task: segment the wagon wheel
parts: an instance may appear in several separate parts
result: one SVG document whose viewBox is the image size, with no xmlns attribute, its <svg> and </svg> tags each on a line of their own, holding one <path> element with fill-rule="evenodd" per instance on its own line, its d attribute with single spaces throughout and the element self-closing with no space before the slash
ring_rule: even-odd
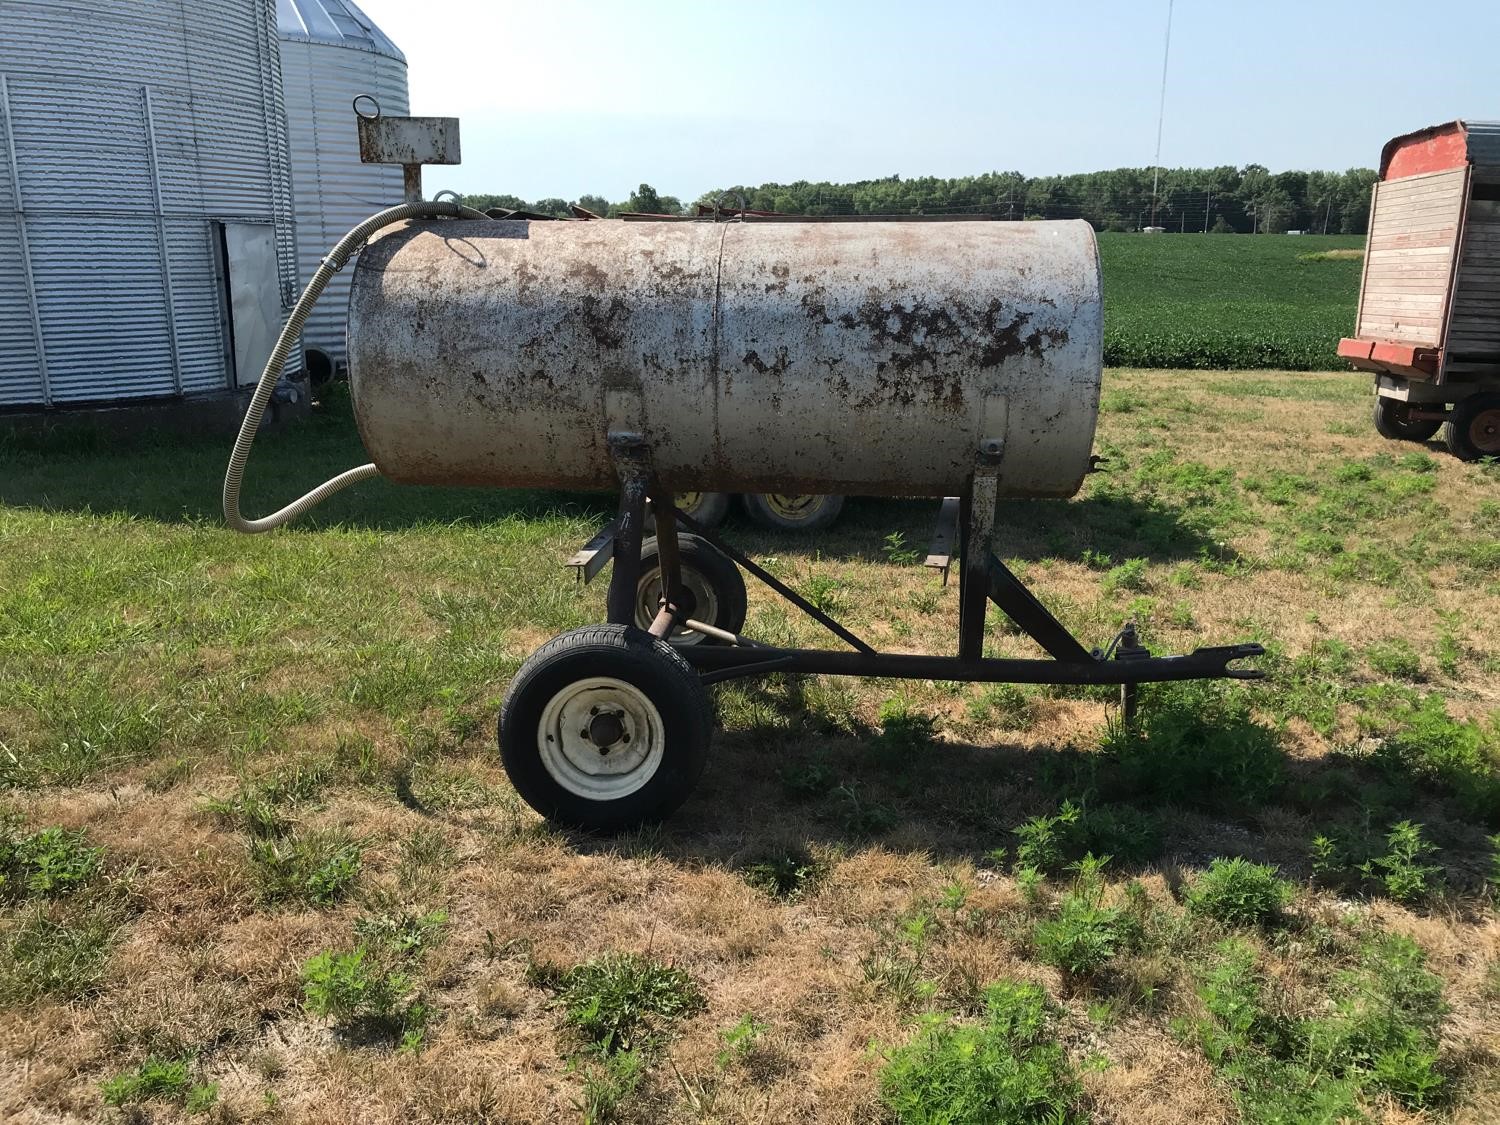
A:
<svg viewBox="0 0 1500 1125">
<path fill-rule="evenodd" d="M 1452 454 L 1462 460 L 1472 461 L 1487 457 L 1500 457 L 1500 393 L 1484 393 L 1472 395 L 1456 403 L 1450 414 L 1445 435 L 1445 443 Z"/>
<path fill-rule="evenodd" d="M 702 775 L 711 739 L 712 709 L 708 694 L 695 672 L 670 645 L 628 625 L 595 625 L 560 634 L 532 654 L 517 673 L 506 696 L 499 722 L 499 748 L 504 768 L 522 799 L 555 823 L 586 830 L 614 831 L 667 817 L 686 800 Z"/>
<path fill-rule="evenodd" d="M 843 506 L 843 497 L 830 495 L 746 494 L 744 498 L 745 508 L 753 520 L 763 526 L 774 529 L 808 531 L 826 527 L 836 519 Z"/>
<path fill-rule="evenodd" d="M 1425 441 L 1435 435 L 1442 424 L 1442 419 L 1415 419 L 1411 417 L 1413 404 L 1396 399 L 1381 396 L 1376 399 L 1374 410 L 1374 427 L 1380 435 L 1391 440 Z"/>
<path fill-rule="evenodd" d="M 731 502 L 731 494 L 712 492 L 680 492 L 674 494 L 674 507 L 703 527 L 711 529 L 720 525 L 727 516 Z M 655 530 L 654 516 L 648 514 L 646 525 L 648 530 Z"/>
<path fill-rule="evenodd" d="M 747 594 L 743 577 L 734 562 L 700 537 L 682 533 L 678 538 L 679 559 L 682 588 L 681 594 L 687 616 L 732 633 L 738 633 L 743 629 L 747 612 Z M 649 538 L 642 543 L 640 576 L 638 581 L 635 620 L 639 628 L 648 629 L 659 610 L 662 593 L 662 579 L 656 538 Z M 703 634 L 679 627 L 667 639 L 677 646 L 714 642 Z"/>
</svg>

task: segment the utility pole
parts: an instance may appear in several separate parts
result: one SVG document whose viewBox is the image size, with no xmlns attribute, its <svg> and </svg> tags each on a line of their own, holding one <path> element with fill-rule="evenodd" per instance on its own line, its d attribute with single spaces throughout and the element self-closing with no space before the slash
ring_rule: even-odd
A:
<svg viewBox="0 0 1500 1125">
<path fill-rule="evenodd" d="M 1168 10 L 1163 59 L 1162 77 L 1159 104 L 1158 127 L 1154 163 L 1153 186 L 1151 209 L 1151 226 L 1156 226 L 1157 198 L 1159 181 L 1161 149 L 1170 45 L 1171 26 L 1174 0 L 1168 0 Z"/>
</svg>

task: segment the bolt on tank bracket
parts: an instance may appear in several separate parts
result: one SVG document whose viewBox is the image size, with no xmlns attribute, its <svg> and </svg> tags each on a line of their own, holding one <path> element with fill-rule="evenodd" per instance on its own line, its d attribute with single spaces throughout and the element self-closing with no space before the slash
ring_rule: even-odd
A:
<svg viewBox="0 0 1500 1125">
<path fill-rule="evenodd" d="M 421 169 L 425 165 L 456 165 L 461 163 L 459 119 L 450 117 L 385 116 L 381 114 L 378 101 L 371 95 L 365 94 L 354 99 L 353 108 L 356 114 L 361 162 L 367 163 L 400 164 L 403 169 L 403 192 L 406 203 L 422 201 Z"/>
</svg>

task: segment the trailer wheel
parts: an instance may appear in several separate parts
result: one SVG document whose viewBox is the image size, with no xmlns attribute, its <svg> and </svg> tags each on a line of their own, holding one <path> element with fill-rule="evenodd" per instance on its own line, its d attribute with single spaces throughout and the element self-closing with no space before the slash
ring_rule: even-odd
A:
<svg viewBox="0 0 1500 1125">
<path fill-rule="evenodd" d="M 1487 457 L 1500 457 L 1500 393 L 1483 393 L 1469 396 L 1455 404 L 1450 414 L 1445 433 L 1445 442 L 1450 452 L 1461 460 L 1472 461 Z"/>
<path fill-rule="evenodd" d="M 1374 426 L 1378 433 L 1387 439 L 1421 442 L 1430 439 L 1443 424 L 1441 419 L 1411 419 L 1411 404 L 1397 399 L 1377 396 L 1374 409 Z"/>
<path fill-rule="evenodd" d="M 731 494 L 712 492 L 683 492 L 674 494 L 674 503 L 677 509 L 705 528 L 710 529 L 718 527 L 727 516 L 731 503 Z M 654 515 L 648 513 L 646 520 L 647 530 L 655 531 Z"/>
<path fill-rule="evenodd" d="M 827 495 L 746 494 L 743 498 L 746 511 L 754 521 L 764 527 L 783 530 L 809 531 L 826 527 L 836 519 L 843 506 L 843 497 Z"/>
<path fill-rule="evenodd" d="M 702 775 L 711 739 L 713 713 L 707 690 L 687 662 L 666 643 L 630 626 L 596 624 L 559 635 L 534 652 L 515 675 L 501 710 L 498 737 L 502 765 L 523 800 L 555 824 L 591 831 L 616 831 L 667 817 L 688 798 Z"/>
<path fill-rule="evenodd" d="M 733 561 L 701 537 L 680 533 L 678 540 L 681 579 L 691 604 L 688 616 L 732 633 L 738 633 L 744 628 L 747 612 L 747 593 L 743 577 Z M 662 591 L 662 581 L 657 540 L 649 537 L 642 543 L 640 576 L 636 604 L 636 625 L 648 629 L 657 614 Z M 679 627 L 669 637 L 670 643 L 680 646 L 715 642 L 704 635 Z"/>
</svg>

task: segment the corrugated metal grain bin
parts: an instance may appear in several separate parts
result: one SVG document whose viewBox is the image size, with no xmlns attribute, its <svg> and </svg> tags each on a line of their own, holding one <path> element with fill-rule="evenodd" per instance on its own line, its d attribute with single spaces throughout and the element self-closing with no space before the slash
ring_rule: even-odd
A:
<svg viewBox="0 0 1500 1125">
<path fill-rule="evenodd" d="M 5 0 L 0 59 L 0 407 L 37 407 L 150 399 L 224 391 L 256 381 L 295 294 L 296 261 L 279 60 L 271 0 Z"/>
<path fill-rule="evenodd" d="M 1466 459 L 1500 455 L 1500 123 L 1459 120 L 1396 137 L 1383 149 L 1379 182 L 1375 185 L 1355 335 L 1340 342 L 1339 353 L 1359 368 L 1377 373 L 1376 427 L 1387 437 L 1426 441 L 1447 421 L 1446 442 L 1455 454 Z"/>
<path fill-rule="evenodd" d="M 301 284 L 305 285 L 332 244 L 373 212 L 402 200 L 402 173 L 399 167 L 361 162 L 352 102 L 364 94 L 375 97 L 383 114 L 401 116 L 408 112 L 407 68 L 404 55 L 356 5 L 348 0 L 278 0 L 277 11 L 283 85 L 288 125 Z M 334 277 L 302 334 L 310 372 L 323 375 L 344 358 L 349 274 Z"/>
</svg>

